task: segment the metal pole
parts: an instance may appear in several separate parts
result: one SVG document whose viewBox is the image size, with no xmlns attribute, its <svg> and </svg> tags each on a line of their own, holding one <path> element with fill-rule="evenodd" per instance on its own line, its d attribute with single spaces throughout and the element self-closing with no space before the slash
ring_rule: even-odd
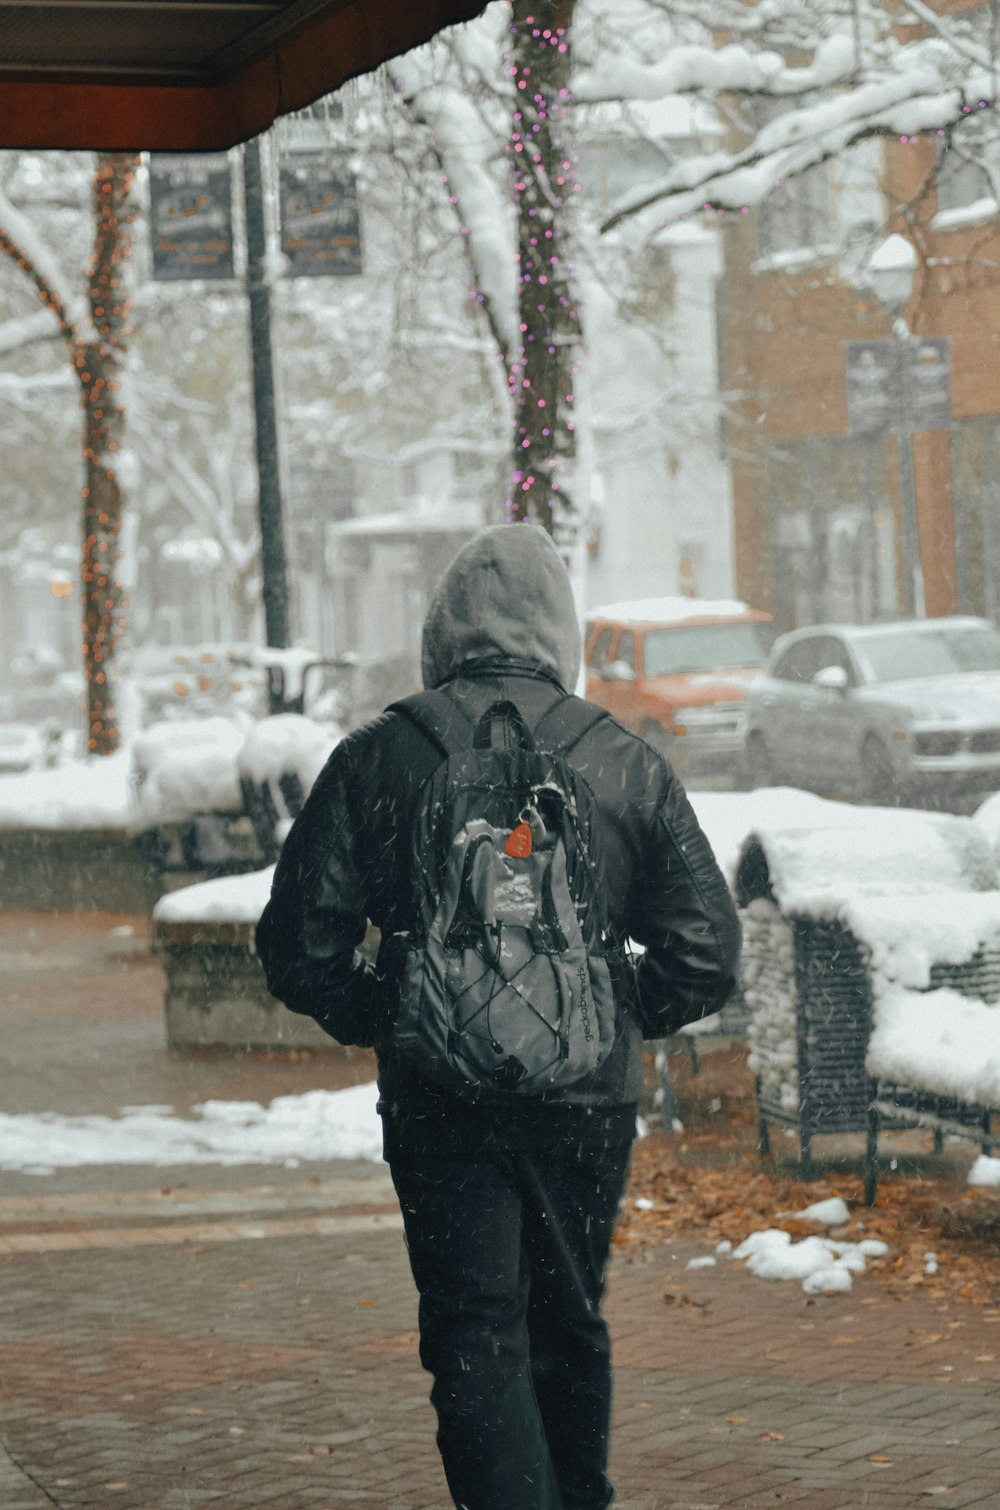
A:
<svg viewBox="0 0 1000 1510">
<path fill-rule="evenodd" d="M 904 608 L 908 616 L 924 617 L 925 610 L 912 445 L 912 414 L 909 364 L 911 344 L 910 333 L 901 316 L 893 322 L 893 340 L 896 353 L 896 421 L 895 426 L 899 483 L 904 586 Z"/>
<path fill-rule="evenodd" d="M 261 571 L 267 645 L 278 648 L 289 646 L 289 623 L 286 557 L 283 537 L 280 460 L 270 322 L 270 295 L 265 275 L 266 239 L 260 141 L 256 137 L 245 145 L 243 158 L 248 262 L 246 280 L 249 308 L 257 462 L 259 482 L 259 519 L 261 539 Z"/>
</svg>

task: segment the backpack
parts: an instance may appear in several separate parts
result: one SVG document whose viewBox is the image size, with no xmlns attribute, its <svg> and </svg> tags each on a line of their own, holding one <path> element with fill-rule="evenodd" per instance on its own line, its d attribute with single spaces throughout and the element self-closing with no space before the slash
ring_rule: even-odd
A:
<svg viewBox="0 0 1000 1510">
<path fill-rule="evenodd" d="M 393 1043 L 422 1073 L 454 1090 L 533 1096 L 574 1085 L 602 1065 L 615 1041 L 616 1009 L 608 956 L 613 946 L 608 931 L 598 809 L 589 785 L 565 758 L 575 744 L 606 712 L 566 696 L 547 712 L 532 735 L 513 702 L 496 701 L 475 724 L 444 691 L 430 691 L 392 704 L 438 746 L 443 758 L 418 791 L 412 817 L 411 860 L 418 925 L 406 941 Z"/>
</svg>

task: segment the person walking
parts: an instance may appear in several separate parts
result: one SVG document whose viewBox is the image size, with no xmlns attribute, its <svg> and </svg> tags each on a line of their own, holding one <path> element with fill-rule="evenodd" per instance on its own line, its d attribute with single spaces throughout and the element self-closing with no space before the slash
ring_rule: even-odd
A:
<svg viewBox="0 0 1000 1510">
<path fill-rule="evenodd" d="M 405 700 L 338 743 L 285 842 L 256 941 L 271 992 L 293 1010 L 308 1014 L 341 1043 L 375 1047 L 385 1154 L 399 1198 L 419 1305 L 420 1359 L 432 1377 L 438 1445 L 453 1502 L 464 1510 L 603 1510 L 614 1496 L 607 1474 L 612 1382 L 609 1336 L 600 1310 L 612 1232 L 625 1183 L 643 1077 L 643 1038 L 660 1038 L 720 1008 L 734 987 L 740 930 L 730 894 L 683 789 L 662 756 L 595 706 L 571 695 L 580 667 L 580 632 L 568 575 L 552 539 L 536 525 L 515 524 L 486 529 L 460 551 L 438 585 L 422 632 L 423 693 Z M 358 954 L 369 922 L 382 933 L 375 965 Z M 633 969 L 628 940 L 643 949 Z"/>
</svg>

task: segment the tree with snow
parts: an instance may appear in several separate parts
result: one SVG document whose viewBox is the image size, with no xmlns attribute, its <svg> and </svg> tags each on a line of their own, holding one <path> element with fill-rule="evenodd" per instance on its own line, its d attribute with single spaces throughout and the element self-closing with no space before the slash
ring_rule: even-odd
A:
<svg viewBox="0 0 1000 1510">
<path fill-rule="evenodd" d="M 394 65 L 400 94 L 430 134 L 468 249 L 478 303 L 509 381 L 514 457 L 510 515 L 537 519 L 548 526 L 581 512 L 574 475 L 576 455 L 575 370 L 587 324 L 586 282 L 596 261 L 586 189 L 579 195 L 574 140 L 592 111 L 611 106 L 623 111 L 686 96 L 718 121 L 718 133 L 698 150 L 677 154 L 646 182 L 625 192 L 598 222 L 601 232 L 632 226 L 634 245 L 651 244 L 660 228 L 713 211 L 744 213 L 812 168 L 874 137 L 905 137 L 931 129 L 942 133 L 943 156 L 978 166 L 1000 196 L 997 129 L 989 108 L 995 103 L 1000 31 L 985 9 L 940 15 L 921 0 L 820 0 L 763 0 L 754 6 L 728 0 L 693 7 L 680 0 L 571 0 L 541 4 L 515 0 L 491 6 L 483 17 Z M 899 211 L 908 219 L 915 207 L 902 202 Z"/>
<path fill-rule="evenodd" d="M 931 130 L 944 132 L 946 149 L 978 162 L 997 190 L 1000 183 L 995 122 L 973 134 L 967 128 L 969 118 L 996 105 L 1000 35 L 994 7 L 940 13 L 922 0 L 867 0 L 849 6 L 828 0 L 819 5 L 769 0 L 750 6 L 723 0 L 696 12 L 672 0 L 645 0 L 667 20 L 674 42 L 657 57 L 635 51 L 595 56 L 575 81 L 574 94 L 581 103 L 612 99 L 648 100 L 690 94 L 711 105 L 730 129 L 724 148 L 685 159 L 649 186 L 626 197 L 604 220 L 605 231 L 649 209 L 661 224 L 706 210 L 741 211 L 760 204 L 775 188 L 872 137 L 906 139 Z"/>
<path fill-rule="evenodd" d="M 94 231 L 85 298 L 78 298 L 64 279 L 62 269 L 28 217 L 0 190 L 0 252 L 11 258 L 35 287 L 38 298 L 66 346 L 83 406 L 82 558 L 81 562 L 83 658 L 87 703 L 87 749 L 96 756 L 115 753 L 119 738 L 113 679 L 115 654 L 124 624 L 123 585 L 118 571 L 124 502 L 122 470 L 125 422 L 120 373 L 130 331 L 129 259 L 131 255 L 133 211 L 131 200 L 137 162 L 135 154 L 114 153 L 98 156 L 91 179 Z M 37 322 L 21 321 L 24 342 L 37 335 Z"/>
</svg>

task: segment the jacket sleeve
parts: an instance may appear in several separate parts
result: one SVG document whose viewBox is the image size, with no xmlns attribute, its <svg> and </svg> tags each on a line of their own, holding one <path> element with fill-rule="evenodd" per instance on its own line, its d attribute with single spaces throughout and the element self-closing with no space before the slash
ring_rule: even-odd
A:
<svg viewBox="0 0 1000 1510">
<path fill-rule="evenodd" d="M 374 969 L 356 953 L 366 932 L 369 883 L 362 847 L 363 828 L 348 742 L 336 748 L 288 835 L 276 868 L 270 900 L 257 926 L 256 945 L 270 992 L 292 1010 L 313 1017 L 322 1028 L 341 1043 L 369 1046 L 378 1040 L 382 1027 L 381 993 Z"/>
<path fill-rule="evenodd" d="M 668 770 L 666 789 L 654 817 L 631 929 L 632 936 L 645 950 L 637 965 L 636 984 L 640 1017 L 645 1038 L 661 1038 L 721 1008 L 735 987 L 740 946 L 740 926 L 731 894 L 684 790 Z"/>
</svg>

